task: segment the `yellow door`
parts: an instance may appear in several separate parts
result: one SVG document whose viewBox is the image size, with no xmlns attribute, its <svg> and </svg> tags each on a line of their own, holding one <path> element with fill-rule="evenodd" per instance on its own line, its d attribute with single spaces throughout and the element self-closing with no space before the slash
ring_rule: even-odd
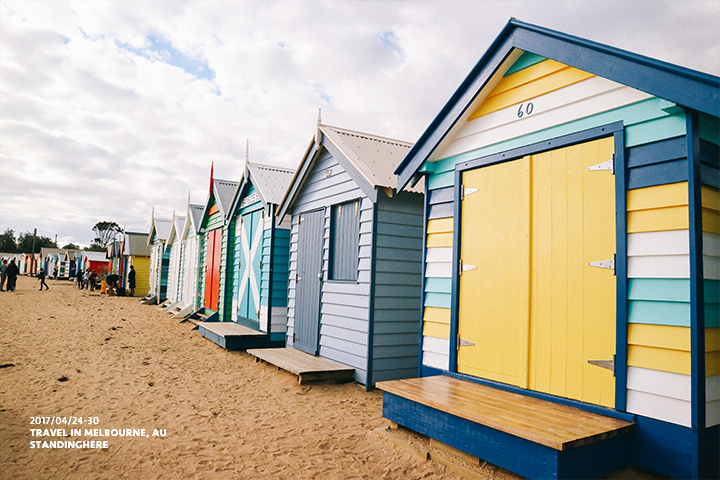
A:
<svg viewBox="0 0 720 480">
<path fill-rule="evenodd" d="M 587 360 L 612 360 L 615 352 L 615 304 L 616 284 L 612 269 L 592 267 L 588 263 L 612 259 L 615 251 L 615 198 L 614 177 L 609 170 L 586 170 L 591 166 L 609 160 L 613 152 L 613 138 L 606 138 L 465 172 L 463 176 L 464 197 L 462 201 L 461 261 L 465 266 L 459 281 L 458 333 L 460 338 L 458 352 L 458 371 L 538 391 L 606 406 L 614 406 L 614 379 L 612 371 L 590 364 Z"/>
</svg>

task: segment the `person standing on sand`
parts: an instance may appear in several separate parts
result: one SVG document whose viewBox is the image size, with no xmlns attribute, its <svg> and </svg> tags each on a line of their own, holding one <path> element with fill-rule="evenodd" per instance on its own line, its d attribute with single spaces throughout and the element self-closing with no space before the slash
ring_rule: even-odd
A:
<svg viewBox="0 0 720 480">
<path fill-rule="evenodd" d="M 7 291 L 14 291 L 15 289 L 16 282 L 19 271 L 18 267 L 15 262 L 15 259 L 13 258 L 10 263 L 7 267 L 6 271 L 7 279 L 7 288 L 6 286 Z"/>
<path fill-rule="evenodd" d="M 134 296 L 134 292 L 136 285 L 136 273 L 133 265 L 130 265 L 130 270 L 128 274 L 128 280 L 129 296 Z"/>
<path fill-rule="evenodd" d="M 43 268 L 40 268 L 39 272 L 38 272 L 37 276 L 40 281 L 40 289 L 38 290 L 42 291 L 43 289 L 43 285 L 47 291 L 49 288 L 45 281 L 46 276 Z"/>
<path fill-rule="evenodd" d="M 4 291 L 4 288 L 7 276 L 7 260 L 3 259 L 1 264 L 0 265 L 0 291 Z"/>
<path fill-rule="evenodd" d="M 78 268 L 76 275 L 76 278 L 78 286 L 79 289 L 83 289 L 83 273 L 82 269 Z"/>
</svg>

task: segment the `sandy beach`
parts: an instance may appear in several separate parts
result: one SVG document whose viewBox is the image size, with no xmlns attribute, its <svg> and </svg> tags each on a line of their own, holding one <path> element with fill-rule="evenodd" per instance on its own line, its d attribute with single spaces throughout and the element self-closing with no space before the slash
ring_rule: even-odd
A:
<svg viewBox="0 0 720 480">
<path fill-rule="evenodd" d="M 72 281 L 49 281 L 50 290 L 39 292 L 37 278 L 19 277 L 16 292 L 0 292 L 0 479 L 311 479 L 417 479 L 462 478 L 434 462 L 428 462 L 376 434 L 375 429 L 391 425 L 382 416 L 382 392 L 366 392 L 362 385 L 325 383 L 299 386 L 296 377 L 241 352 L 228 352 L 191 330 L 192 324 L 181 323 L 151 306 L 140 305 L 137 298 L 117 297 L 77 289 Z M 42 448 L 45 441 L 107 441 L 107 448 L 55 448 Z M 144 429 L 146 436 L 119 436 Z"/>
</svg>

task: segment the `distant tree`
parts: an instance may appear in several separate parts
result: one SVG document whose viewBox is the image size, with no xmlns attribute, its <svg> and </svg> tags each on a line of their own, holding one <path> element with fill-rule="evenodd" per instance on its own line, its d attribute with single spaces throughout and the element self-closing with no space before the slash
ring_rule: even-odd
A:
<svg viewBox="0 0 720 480">
<path fill-rule="evenodd" d="M 42 247 L 57 248 L 57 243 L 47 236 L 35 236 L 35 250 L 33 251 L 33 238 L 34 236 L 32 232 L 24 232 L 19 235 L 17 243 L 18 245 L 18 251 L 23 253 L 40 253 Z"/>
<path fill-rule="evenodd" d="M 80 250 L 80 247 L 74 244 L 74 243 L 70 243 L 62 247 L 63 249 L 72 250 Z"/>
<path fill-rule="evenodd" d="M 96 235 L 91 244 L 89 250 L 104 251 L 109 243 L 113 240 L 116 234 L 123 232 L 117 223 L 104 221 L 96 223 L 93 229 Z"/>
<path fill-rule="evenodd" d="M 18 252 L 18 248 L 14 230 L 8 228 L 4 233 L 0 234 L 0 252 L 5 253 L 14 253 Z"/>
</svg>

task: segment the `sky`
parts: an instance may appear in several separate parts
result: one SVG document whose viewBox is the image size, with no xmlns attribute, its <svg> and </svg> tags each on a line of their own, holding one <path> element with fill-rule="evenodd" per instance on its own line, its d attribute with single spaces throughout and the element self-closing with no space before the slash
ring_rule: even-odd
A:
<svg viewBox="0 0 720 480">
<path fill-rule="evenodd" d="M 314 136 L 319 109 L 325 124 L 412 142 L 419 138 L 511 17 L 714 75 L 720 75 L 720 0 L 574 0 L 570 1 L 410 0 L 141 0 L 0 0 L 0 231 L 32 232 L 64 244 L 90 245 L 96 222 L 111 221 L 128 231 L 149 232 L 152 215 L 162 219 L 185 214 L 188 202 L 204 205 L 208 195 L 211 164 L 216 178 L 240 181 L 246 157 L 252 162 L 296 168 Z"/>
</svg>

